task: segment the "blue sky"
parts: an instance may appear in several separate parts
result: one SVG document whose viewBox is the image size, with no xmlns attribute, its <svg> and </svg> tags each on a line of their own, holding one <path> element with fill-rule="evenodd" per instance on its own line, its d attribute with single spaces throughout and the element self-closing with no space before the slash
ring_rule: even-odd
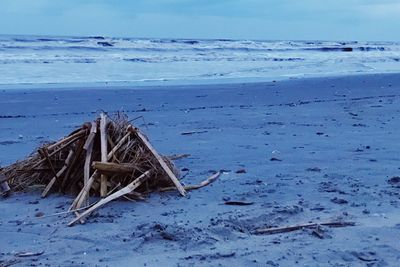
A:
<svg viewBox="0 0 400 267">
<path fill-rule="evenodd" d="M 303 40 L 307 39 L 328 40 L 389 40 L 400 41 L 400 0 L 0 0 L 0 34 L 76 35 L 92 35 L 169 38 L 213 38 Z"/>
</svg>

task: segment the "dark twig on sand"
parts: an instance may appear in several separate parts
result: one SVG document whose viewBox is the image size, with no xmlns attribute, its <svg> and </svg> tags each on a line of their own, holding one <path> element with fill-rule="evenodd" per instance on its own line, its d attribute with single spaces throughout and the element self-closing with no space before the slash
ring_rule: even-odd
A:
<svg viewBox="0 0 400 267">
<path fill-rule="evenodd" d="M 319 226 L 336 227 L 342 227 L 353 226 L 356 224 L 353 222 L 321 222 L 319 223 L 310 223 L 284 227 L 268 228 L 260 228 L 253 231 L 252 234 L 266 234 L 268 235 L 273 234 L 284 233 L 299 230 L 309 228 L 307 229 L 314 228 Z"/>
</svg>

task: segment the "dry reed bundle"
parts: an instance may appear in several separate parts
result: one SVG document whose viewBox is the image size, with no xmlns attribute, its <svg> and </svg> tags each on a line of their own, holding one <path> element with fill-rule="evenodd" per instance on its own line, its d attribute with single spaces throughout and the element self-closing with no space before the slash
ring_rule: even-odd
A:
<svg viewBox="0 0 400 267">
<path fill-rule="evenodd" d="M 178 172 L 171 160 L 159 154 L 152 146 L 139 129 L 130 124 L 126 115 L 120 113 L 109 119 L 105 114 L 101 114 L 100 118 L 92 122 L 84 124 L 64 138 L 56 142 L 45 144 L 27 158 L 8 166 L 1 170 L 0 183 L 8 183 L 13 191 L 19 191 L 31 185 L 46 185 L 41 197 L 45 197 L 51 192 L 55 191 L 77 195 L 69 210 L 74 212 L 78 216 L 68 225 L 71 225 L 89 214 L 94 210 L 112 200 L 122 196 L 141 197 L 141 194 L 157 190 L 162 191 L 177 189 L 182 196 L 186 194 L 185 189 L 178 180 Z M 104 197 L 99 202 L 81 214 L 78 214 L 76 210 L 88 204 L 88 195 Z M 199 185 L 187 186 L 187 190 L 200 188 L 214 181 L 220 175 L 217 173 Z"/>
</svg>

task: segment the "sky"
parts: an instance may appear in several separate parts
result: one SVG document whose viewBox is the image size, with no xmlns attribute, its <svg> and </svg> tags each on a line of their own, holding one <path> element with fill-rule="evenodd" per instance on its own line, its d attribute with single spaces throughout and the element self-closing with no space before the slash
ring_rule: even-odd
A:
<svg viewBox="0 0 400 267">
<path fill-rule="evenodd" d="M 0 34 L 15 34 L 85 36 L 92 36 L 96 35 L 122 37 L 169 38 L 208 38 L 283 40 L 323 40 L 400 41 L 400 0 L 0 0 Z"/>
</svg>

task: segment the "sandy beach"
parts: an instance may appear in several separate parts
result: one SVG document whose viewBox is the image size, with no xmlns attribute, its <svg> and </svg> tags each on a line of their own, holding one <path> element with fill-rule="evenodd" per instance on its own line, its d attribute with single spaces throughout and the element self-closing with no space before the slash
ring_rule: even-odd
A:
<svg viewBox="0 0 400 267">
<path fill-rule="evenodd" d="M 28 155 L 43 142 L 60 138 L 86 121 L 91 121 L 102 111 L 113 113 L 123 110 L 146 133 L 155 147 L 165 155 L 188 153 L 190 157 L 176 161 L 186 184 L 195 184 L 203 180 L 214 171 L 223 170 L 223 175 L 211 185 L 192 192 L 185 199 L 174 192 L 152 194 L 147 200 L 134 203 L 127 201 L 114 201 L 91 216 L 86 224 L 66 227 L 73 215 L 49 216 L 67 210 L 74 197 L 54 194 L 45 199 L 40 198 L 40 191 L 13 194 L 8 198 L 0 200 L 0 266 L 116 266 L 396 266 L 400 260 L 400 181 L 390 178 L 400 176 L 400 74 L 374 74 L 323 78 L 293 79 L 273 82 L 214 85 L 93 88 L 1 90 L 0 95 L 0 165 L 5 166 Z M 257 235 L 252 233 L 255 229 L 338 220 L 356 222 L 355 226 L 339 228 L 322 227 L 320 234 L 306 229 L 283 234 Z M 18 252 L 34 252 L 41 255 L 28 257 L 15 257 Z M 226 205 L 227 201 L 244 202 L 249 205 Z M 35 216 L 38 212 L 45 213 L 41 219 Z"/>
</svg>

